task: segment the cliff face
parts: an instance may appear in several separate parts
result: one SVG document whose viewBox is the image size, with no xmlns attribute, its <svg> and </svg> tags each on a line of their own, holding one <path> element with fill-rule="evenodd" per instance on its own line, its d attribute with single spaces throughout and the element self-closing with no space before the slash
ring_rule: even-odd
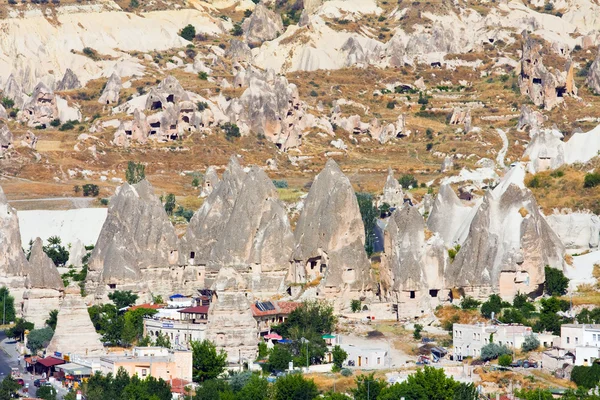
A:
<svg viewBox="0 0 600 400">
<path fill-rule="evenodd" d="M 323 170 L 315 179 L 307 196 L 294 233 L 296 240 L 296 247 L 292 256 L 293 265 L 287 280 L 293 283 L 306 283 L 319 281 L 316 290 L 326 296 L 342 303 L 350 296 L 358 296 L 359 293 L 364 294 L 372 290 L 372 280 L 370 270 L 370 264 L 364 249 L 365 235 L 360 212 L 353 188 L 336 163 L 330 159 Z M 345 292 L 349 296 L 339 296 Z"/>
</svg>

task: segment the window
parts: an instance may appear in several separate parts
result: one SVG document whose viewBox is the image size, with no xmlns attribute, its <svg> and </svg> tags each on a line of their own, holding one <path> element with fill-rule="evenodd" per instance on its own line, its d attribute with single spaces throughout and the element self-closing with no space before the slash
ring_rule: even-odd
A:
<svg viewBox="0 0 600 400">
<path fill-rule="evenodd" d="M 416 295 L 415 291 L 410 291 L 410 298 L 413 299 L 417 296 Z"/>
<path fill-rule="evenodd" d="M 108 284 L 109 289 L 116 289 L 116 284 L 112 283 L 110 284 Z"/>
<path fill-rule="evenodd" d="M 593 334 L 593 341 L 597 341 L 596 334 Z"/>
<path fill-rule="evenodd" d="M 195 252 L 191 251 L 193 252 L 190 252 L 190 259 L 194 259 L 195 257 Z"/>
<path fill-rule="evenodd" d="M 575 338 L 575 343 L 578 344 L 578 337 Z"/>
<path fill-rule="evenodd" d="M 566 343 L 569 344 L 570 343 L 570 339 L 568 336 L 566 339 Z"/>
<path fill-rule="evenodd" d="M 437 298 L 438 294 L 438 290 L 436 289 L 433 289 L 429 290 L 429 293 L 432 298 Z"/>
<path fill-rule="evenodd" d="M 381 359 L 379 356 L 377 359 L 377 363 L 378 365 L 381 364 Z"/>
<path fill-rule="evenodd" d="M 147 375 L 147 369 L 142 369 L 142 377 L 146 377 Z"/>
</svg>

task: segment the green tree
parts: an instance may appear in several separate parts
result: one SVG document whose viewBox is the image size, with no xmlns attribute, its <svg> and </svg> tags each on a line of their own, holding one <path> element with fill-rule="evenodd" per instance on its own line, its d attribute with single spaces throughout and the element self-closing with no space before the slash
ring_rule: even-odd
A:
<svg viewBox="0 0 600 400">
<path fill-rule="evenodd" d="M 274 386 L 274 400 L 313 400 L 320 394 L 313 380 L 306 379 L 300 374 L 289 374 L 277 379 Z"/>
<path fill-rule="evenodd" d="M 351 400 L 351 398 L 345 394 L 337 392 L 326 392 L 328 393 L 324 393 L 320 400 Z"/>
<path fill-rule="evenodd" d="M 522 346 L 523 351 L 527 352 L 536 350 L 540 347 L 540 343 L 537 337 L 533 335 L 528 335 L 525 339 Z"/>
<path fill-rule="evenodd" d="M 410 187 L 415 188 L 418 186 L 418 181 L 413 175 L 407 174 L 401 176 L 398 180 L 403 189 L 409 189 Z"/>
<path fill-rule="evenodd" d="M 351 305 L 350 303 L 351 311 L 354 313 L 359 312 L 361 309 L 361 300 L 357 299 L 353 299 L 352 301 L 351 299 Z"/>
<path fill-rule="evenodd" d="M 30 331 L 34 329 L 34 324 L 25 320 L 20 318 L 16 318 L 15 323 L 12 327 L 6 330 L 7 337 L 14 338 L 19 340 L 23 340 L 24 335 L 25 331 Z"/>
<path fill-rule="evenodd" d="M 56 331 L 57 320 L 58 314 L 58 310 L 51 310 L 49 314 L 49 318 L 45 321 L 45 323 L 48 327 L 54 331 L 55 329 Z"/>
<path fill-rule="evenodd" d="M 167 348 L 171 348 L 171 345 L 170 340 L 167 334 L 159 334 L 156 339 L 155 345 L 161 347 Z"/>
<path fill-rule="evenodd" d="M 68 260 L 69 256 L 69 253 L 66 248 L 62 246 L 60 237 L 56 236 L 52 236 L 47 239 L 48 245 L 42 247 L 44 251 L 52 260 L 56 266 L 64 266 Z"/>
<path fill-rule="evenodd" d="M 485 361 L 496 359 L 501 356 L 507 354 L 511 354 L 511 350 L 504 345 L 500 345 L 495 343 L 489 343 L 481 348 L 481 359 Z"/>
<path fill-rule="evenodd" d="M 0 384 L 0 400 L 11 400 L 15 397 L 17 392 L 21 387 L 17 382 L 12 376 L 9 375 L 4 378 Z"/>
<path fill-rule="evenodd" d="M 568 301 L 562 300 L 555 297 L 551 297 L 549 298 L 539 300 L 542 307 L 538 320 L 533 327 L 534 331 L 538 332 L 549 331 L 556 335 L 560 335 L 560 330 L 561 324 L 571 320 L 559 316 L 557 313 L 560 311 L 564 311 L 568 310 L 570 306 Z"/>
<path fill-rule="evenodd" d="M 498 364 L 501 366 L 507 367 L 511 365 L 512 361 L 512 356 L 509 354 L 504 354 L 498 357 Z"/>
<path fill-rule="evenodd" d="M 343 362 L 347 359 L 348 355 L 346 351 L 342 349 L 339 345 L 337 345 L 332 348 L 331 354 L 332 352 L 333 362 L 333 363 L 336 369 L 339 370 L 343 367 L 342 366 Z"/>
<path fill-rule="evenodd" d="M 99 188 L 97 185 L 93 184 L 84 184 L 82 187 L 84 197 L 93 196 L 93 197 L 98 196 L 99 192 Z"/>
<path fill-rule="evenodd" d="M 493 312 L 497 317 L 503 308 L 510 307 L 510 304 L 506 302 L 503 302 L 499 295 L 495 294 L 491 294 L 487 301 L 482 304 L 481 309 L 481 314 L 486 318 L 491 318 Z"/>
<path fill-rule="evenodd" d="M 46 400 L 56 400 L 57 398 L 57 394 L 56 389 L 52 386 L 42 386 L 36 390 L 36 397 Z"/>
<path fill-rule="evenodd" d="M 520 399 L 525 400 L 551 400 L 554 398 L 552 394 L 549 390 L 537 388 L 538 389 L 530 389 L 532 390 L 524 389 L 519 389 L 515 391 L 515 395 Z"/>
<path fill-rule="evenodd" d="M 133 293 L 130 291 L 121 291 L 117 290 L 108 294 L 108 298 L 113 302 L 118 310 L 131 306 L 137 301 L 138 295 Z"/>
<path fill-rule="evenodd" d="M 227 354 L 223 351 L 217 352 L 215 345 L 210 340 L 201 341 L 193 341 L 191 342 L 193 362 L 192 361 L 193 375 L 194 382 L 201 382 L 218 377 L 224 370 L 227 364 Z"/>
<path fill-rule="evenodd" d="M 365 249 L 369 257 L 373 252 L 373 241 L 375 237 L 375 227 L 378 215 L 378 211 L 373 202 L 373 196 L 369 193 L 364 193 L 356 193 L 356 196 L 364 227 L 365 237 Z"/>
<path fill-rule="evenodd" d="M 560 296 L 566 294 L 569 283 L 569 280 L 564 274 L 561 270 L 547 266 L 545 268 L 545 280 L 544 289 L 545 293 L 551 296 Z"/>
<path fill-rule="evenodd" d="M 226 380 L 218 379 L 211 379 L 204 381 L 197 389 L 193 400 L 224 400 L 225 396 L 232 393 L 229 385 Z"/>
<path fill-rule="evenodd" d="M 240 36 L 243 34 L 243 30 L 240 24 L 234 24 L 234 26 L 231 32 L 233 36 Z"/>
<path fill-rule="evenodd" d="M 180 32 L 179 35 L 186 40 L 191 41 L 194 39 L 196 35 L 196 31 L 194 26 L 190 24 L 189 24 L 183 28 Z"/>
<path fill-rule="evenodd" d="M 200 181 L 198 177 L 196 175 L 192 180 L 191 184 L 192 184 L 193 187 L 199 187 L 200 183 Z"/>
<path fill-rule="evenodd" d="M 47 328 L 35 329 L 30 331 L 28 336 L 27 345 L 28 349 L 34 354 L 39 350 L 46 348 L 53 336 L 54 332 L 51 328 L 45 327 Z"/>
<path fill-rule="evenodd" d="M 385 217 L 389 215 L 390 214 L 391 206 L 387 203 L 384 202 L 384 203 L 379 206 L 379 209 L 380 217 Z"/>
<path fill-rule="evenodd" d="M 269 398 L 269 384 L 266 379 L 252 373 L 248 378 L 246 383 L 243 386 L 236 394 L 235 399 L 238 400 L 265 400 Z"/>
<path fill-rule="evenodd" d="M 467 296 L 462 299 L 461 303 L 461 307 L 464 311 L 465 310 L 477 309 L 481 303 L 470 296 Z"/>
<path fill-rule="evenodd" d="M 276 345 L 270 350 L 269 357 L 268 368 L 270 372 L 283 371 L 287 370 L 292 359 L 292 354 L 285 345 Z"/>
<path fill-rule="evenodd" d="M 422 329 L 423 331 L 423 326 L 420 324 L 415 324 L 414 327 L 413 338 L 417 340 L 420 340 L 422 336 L 421 335 Z"/>
<path fill-rule="evenodd" d="M 10 293 L 8 288 L 3 285 L 0 289 L 0 320 L 4 323 L 8 323 L 16 320 L 16 314 L 14 304 L 14 297 Z"/>
<path fill-rule="evenodd" d="M 154 309 L 142 308 L 138 308 L 134 310 L 128 310 L 124 315 L 123 330 L 121 336 L 122 342 L 129 345 L 142 338 L 143 334 L 143 321 L 144 317 L 151 316 L 157 313 L 158 311 Z"/>
<path fill-rule="evenodd" d="M 13 108 L 14 104 L 14 101 L 11 99 L 7 97 L 3 97 L 2 100 L 2 106 L 3 104 L 4 108 L 9 109 Z"/>
<path fill-rule="evenodd" d="M 129 160 L 126 171 L 126 181 L 130 184 L 135 184 L 145 179 L 145 165 L 141 163 L 137 163 Z"/>
<path fill-rule="evenodd" d="M 385 381 L 381 379 L 374 379 L 374 373 L 372 373 L 368 375 L 360 375 L 355 378 L 356 388 L 350 390 L 353 395 L 355 400 L 373 400 L 378 399 L 381 392 L 387 385 Z"/>
<path fill-rule="evenodd" d="M 228 141 L 232 141 L 234 138 L 238 138 L 242 136 L 241 135 L 239 128 L 236 124 L 228 123 L 226 123 L 222 125 L 222 129 L 225 133 L 225 136 Z"/>
<path fill-rule="evenodd" d="M 166 196 L 164 207 L 164 208 L 166 212 L 169 216 L 172 215 L 176 205 L 176 199 L 174 194 L 170 193 Z"/>
</svg>

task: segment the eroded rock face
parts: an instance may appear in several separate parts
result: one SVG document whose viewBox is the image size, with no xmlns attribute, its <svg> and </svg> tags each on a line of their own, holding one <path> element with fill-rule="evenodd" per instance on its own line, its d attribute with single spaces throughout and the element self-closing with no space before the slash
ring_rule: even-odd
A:
<svg viewBox="0 0 600 400">
<path fill-rule="evenodd" d="M 522 104 L 519 119 L 517 126 L 517 130 L 524 130 L 529 128 L 532 133 L 533 133 L 539 130 L 543 124 L 545 120 L 544 116 L 538 111 L 533 109 L 525 104 Z"/>
<path fill-rule="evenodd" d="M 477 209 L 477 206 L 470 206 L 463 204 L 451 187 L 447 183 L 440 186 L 439 192 L 435 199 L 431 212 L 427 220 L 427 226 L 430 231 L 438 233 L 445 244 L 449 247 L 453 247 L 457 244 L 462 244 L 468 235 L 469 227 Z"/>
<path fill-rule="evenodd" d="M 83 265 L 83 259 L 87 253 L 84 245 L 78 238 L 77 241 L 70 246 L 69 251 L 69 258 L 66 265 L 68 266 L 72 266 L 80 269 Z"/>
<path fill-rule="evenodd" d="M 563 270 L 565 249 L 559 238 L 550 227 L 540 212 L 532 193 L 510 182 L 506 185 L 499 184 L 494 190 L 487 193 L 471 224 L 468 236 L 449 269 L 447 280 L 450 287 L 462 287 L 476 296 L 485 296 L 491 291 L 497 292 L 504 298 L 512 298 L 517 292 L 526 293 L 538 293 L 545 279 L 544 268 L 547 265 Z"/>
<path fill-rule="evenodd" d="M 7 97 L 15 102 L 15 107 L 22 109 L 25 102 L 25 97 L 23 91 L 21 87 L 15 79 L 12 73 L 8 78 L 6 82 L 4 87 L 3 96 Z"/>
<path fill-rule="evenodd" d="M 249 289 L 257 296 L 273 295 L 283 291 L 284 279 L 289 269 L 289 261 L 294 245 L 294 239 L 284 204 L 279 200 L 277 191 L 271 180 L 260 167 L 252 167 L 246 174 L 236 200 L 230 217 L 225 227 L 211 251 L 210 260 L 207 266 L 207 275 L 212 271 L 216 272 L 227 265 L 235 268 L 248 282 Z"/>
<path fill-rule="evenodd" d="M 26 290 L 23 296 L 24 300 L 23 309 L 23 318 L 33 323 L 37 329 L 43 327 L 46 320 L 49 316 L 50 311 L 59 309 L 64 289 L 64 285 L 57 268 L 53 262 L 46 254 L 43 249 L 43 244 L 41 239 L 37 237 L 32 246 L 29 261 L 31 267 L 31 271 L 27 277 L 25 282 Z"/>
<path fill-rule="evenodd" d="M 419 315 L 421 310 L 430 310 L 445 299 L 444 274 L 447 262 L 447 252 L 443 242 L 437 235 L 425 240 L 425 223 L 417 208 L 407 204 L 393 212 L 385 231 L 385 250 L 380 269 L 382 295 L 389 300 L 398 304 L 399 315 Z"/>
<path fill-rule="evenodd" d="M 544 129 L 533 132 L 532 138 L 525 151 L 523 157 L 525 159 L 529 159 L 528 166 L 529 172 L 534 173 L 551 169 L 555 169 L 566 163 L 565 148 L 565 143 L 561 140 L 563 136 L 561 132 L 553 129 Z"/>
<path fill-rule="evenodd" d="M 28 127 L 42 126 L 47 127 L 52 120 L 59 118 L 59 113 L 56 96 L 54 94 L 47 86 L 40 82 L 34 89 L 33 93 L 29 102 L 25 104 L 23 109 L 20 113 L 24 119 L 28 121 Z"/>
<path fill-rule="evenodd" d="M 207 339 L 212 341 L 216 345 L 217 349 L 226 351 L 230 362 L 238 362 L 241 354 L 242 360 L 254 360 L 257 354 L 258 336 L 256 322 L 253 317 L 251 308 L 252 294 L 248 289 L 246 280 L 233 268 L 225 267 L 220 270 L 216 279 L 211 287 L 214 293 L 208 314 Z"/>
<path fill-rule="evenodd" d="M 26 277 L 31 271 L 30 265 L 22 249 L 19 225 L 16 210 L 9 205 L 4 193 L 0 186 L 0 285 L 8 287 L 11 293 L 15 298 L 15 304 L 18 313 L 20 304 L 22 300 L 25 287 L 25 281 Z"/>
<path fill-rule="evenodd" d="M 572 250 L 583 251 L 593 249 L 597 249 L 600 242 L 600 218 L 596 215 L 592 213 L 576 212 L 566 212 L 564 213 L 555 213 L 546 217 L 548 224 L 558 236 L 567 249 Z"/>
<path fill-rule="evenodd" d="M 213 166 L 209 166 L 204 174 L 204 178 L 201 190 L 200 197 L 206 197 L 210 195 L 220 182 L 218 175 L 215 168 Z"/>
<path fill-rule="evenodd" d="M 283 23 L 280 15 L 275 13 L 267 8 L 264 4 L 260 3 L 255 8 L 252 14 L 249 18 L 245 19 L 242 25 L 245 40 L 249 43 L 263 43 L 261 42 L 272 40 L 279 36 L 284 30 Z"/>
<path fill-rule="evenodd" d="M 47 352 L 50 354 L 57 351 L 67 354 L 83 356 L 90 356 L 99 355 L 104 353 L 104 348 L 102 344 L 100 335 L 96 332 L 89 315 L 86 304 L 80 294 L 80 288 L 74 284 L 65 289 L 65 295 L 58 313 L 56 329 L 54 335 L 47 348 Z"/>
<path fill-rule="evenodd" d="M 401 186 L 398 181 L 394 176 L 394 171 L 390 168 L 388 170 L 388 174 L 384 188 L 383 195 L 380 200 L 380 204 L 386 203 L 395 208 L 399 208 L 404 202 L 404 194 Z"/>
<path fill-rule="evenodd" d="M 519 78 L 519 82 L 521 93 L 527 96 L 538 106 L 543 106 L 546 110 L 550 110 L 558 104 L 563 102 L 564 95 L 576 95 L 577 91 L 573 79 L 573 65 L 569 62 L 564 71 L 550 71 L 544 66 L 541 53 L 542 45 L 530 37 L 526 31 L 522 32 L 523 40 L 523 50 L 522 54 Z"/>
<path fill-rule="evenodd" d="M 180 272 L 176 267 L 178 255 L 178 244 L 175 230 L 158 198 L 149 182 L 145 180 L 133 185 L 123 184 L 110 201 L 107 217 L 89 261 L 89 269 L 86 282 L 86 292 L 95 294 L 97 298 L 102 298 L 109 290 L 131 290 L 137 293 L 145 293 L 150 291 L 154 294 L 168 295 L 174 288 L 180 288 Z"/>
<path fill-rule="evenodd" d="M 589 69 L 588 75 L 585 82 L 588 87 L 593 90 L 596 94 L 600 94 L 600 50 L 596 57 L 596 58 L 592 64 Z"/>
<path fill-rule="evenodd" d="M 350 182 L 331 158 L 323 169 L 316 177 L 306 198 L 305 203 L 294 232 L 297 244 L 292 259 L 292 268 L 287 281 L 294 283 L 318 283 L 316 290 L 319 295 L 334 300 L 340 307 L 353 296 L 369 294 L 372 289 L 372 281 L 369 262 L 364 249 L 365 233 L 356 197 Z"/>
<path fill-rule="evenodd" d="M 246 43 L 236 39 L 231 39 L 228 47 L 225 52 L 225 56 L 229 58 L 233 62 L 248 62 L 251 58 L 252 55 L 250 47 Z"/>
<path fill-rule="evenodd" d="M 99 103 L 108 105 L 113 104 L 117 104 L 119 100 L 120 91 L 122 87 L 121 79 L 119 75 L 115 73 L 113 73 L 108 80 L 104 89 L 98 101 Z"/>
<path fill-rule="evenodd" d="M 67 68 L 63 77 L 61 81 L 57 84 L 56 89 L 58 91 L 63 91 L 76 89 L 82 87 L 81 83 L 75 73 L 69 68 Z"/>
<path fill-rule="evenodd" d="M 0 157 L 3 157 L 7 153 L 9 149 L 13 147 L 13 136 L 7 125 L 2 125 L 2 127 L 0 127 Z"/>
</svg>

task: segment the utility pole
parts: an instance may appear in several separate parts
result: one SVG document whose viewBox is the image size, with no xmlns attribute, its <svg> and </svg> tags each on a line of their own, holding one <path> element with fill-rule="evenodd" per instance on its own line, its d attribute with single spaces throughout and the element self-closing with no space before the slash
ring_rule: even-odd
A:
<svg viewBox="0 0 600 400">
<path fill-rule="evenodd" d="M 4 292 L 3 301 L 3 325 L 5 325 L 5 309 L 6 311 L 5 305 L 6 295 L 6 291 Z"/>
</svg>

